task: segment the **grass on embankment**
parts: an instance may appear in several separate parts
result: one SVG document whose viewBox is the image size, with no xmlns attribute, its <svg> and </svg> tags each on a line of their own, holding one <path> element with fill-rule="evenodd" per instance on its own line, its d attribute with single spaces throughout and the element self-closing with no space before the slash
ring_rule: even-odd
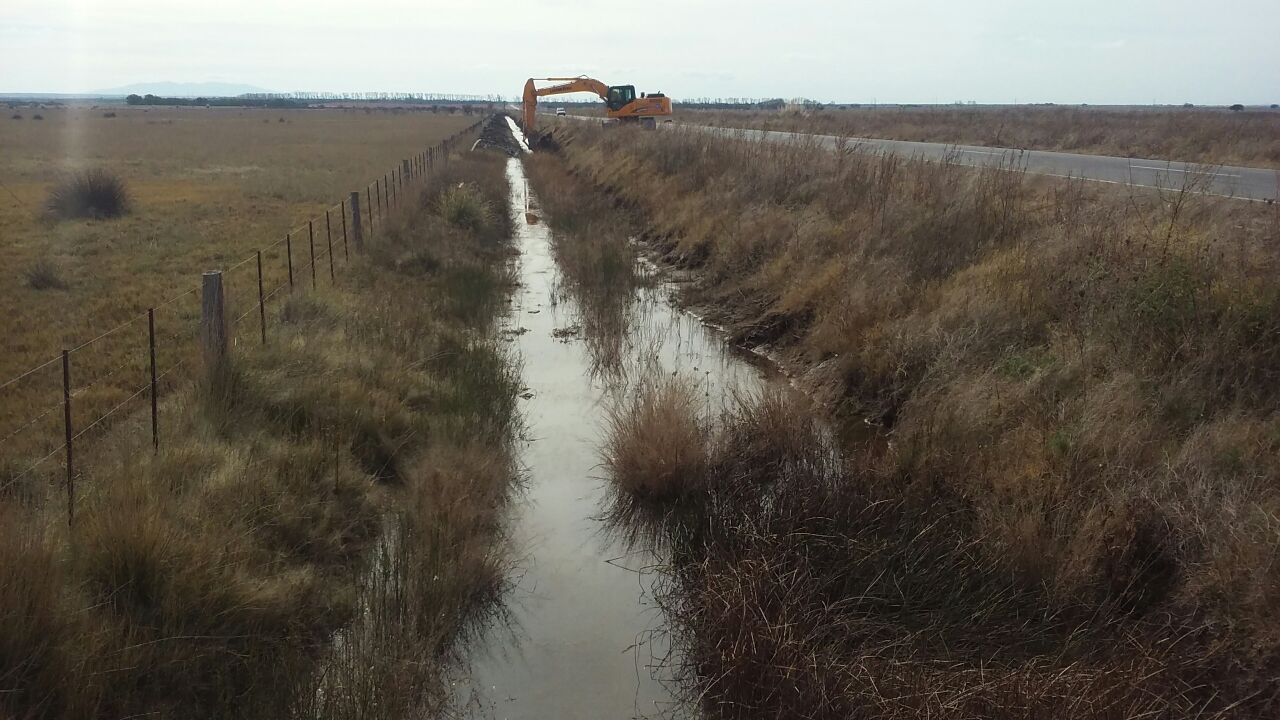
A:
<svg viewBox="0 0 1280 720">
<path fill-rule="evenodd" d="M 37 487 L 0 501 L 0 714 L 12 717 L 284 717 L 337 718 L 398 717 L 437 709 L 449 699 L 440 675 L 477 605 L 495 596 L 503 582 L 501 513 L 514 472 L 507 444 L 513 430 L 518 377 L 490 332 L 509 285 L 504 156 L 457 157 L 415 205 L 390 222 L 338 287 L 288 299 L 265 348 L 241 345 L 221 378 L 165 402 L 166 436 L 160 452 L 152 455 L 144 418 L 120 425 L 83 460 L 74 530 L 68 531 L 60 490 Z M 470 186 L 485 222 L 451 225 L 439 215 L 440 188 L 463 182 Z"/>
<path fill-rule="evenodd" d="M 804 462 L 772 462 L 796 454 L 782 430 L 739 433 L 726 454 L 713 438 L 700 487 L 714 487 L 689 553 L 677 552 L 676 617 L 687 619 L 706 704 L 720 717 L 879 717 L 1121 717 L 1147 709 L 1168 716 L 1271 714 L 1280 641 L 1272 630 L 1280 541 L 1280 290 L 1280 216 L 1273 207 L 1184 194 L 1157 194 L 884 157 L 831 153 L 815 147 L 743 143 L 690 133 L 604 132 L 576 125 L 561 141 L 567 161 L 649 222 L 651 247 L 701 278 L 687 296 L 727 326 L 739 343 L 770 346 L 846 422 L 878 425 L 877 439 L 847 448 L 841 466 L 815 461 L 825 450 L 803 451 Z M 646 458 L 645 441 L 615 437 L 610 444 Z M 648 452 L 679 444 L 664 436 Z"/>
</svg>

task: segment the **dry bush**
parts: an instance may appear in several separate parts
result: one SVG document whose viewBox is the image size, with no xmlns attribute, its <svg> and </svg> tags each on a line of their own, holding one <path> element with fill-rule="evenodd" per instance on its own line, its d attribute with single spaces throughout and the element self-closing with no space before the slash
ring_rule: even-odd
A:
<svg viewBox="0 0 1280 720">
<path fill-rule="evenodd" d="M 55 289 L 66 289 L 67 283 L 63 278 L 59 267 L 51 261 L 46 259 L 41 259 L 32 264 L 23 271 L 23 276 L 28 287 L 36 290 Z"/>
<path fill-rule="evenodd" d="M 842 510 L 889 502 L 921 527 L 947 530 L 937 552 L 960 549 L 974 562 L 948 571 L 1007 584 L 989 600 L 1018 597 L 1067 636 L 1127 638 L 1116 656 L 1092 668 L 1133 667 L 1123 699 L 1144 691 L 1166 716 L 1193 712 L 1187 696 L 1242 703 L 1235 714 L 1267 714 L 1274 689 L 1268 669 L 1280 656 L 1280 642 L 1267 625 L 1276 608 L 1273 594 L 1279 486 L 1280 293 L 1272 280 L 1280 269 L 1280 213 L 1261 205 L 1194 195 L 1194 178 L 1184 192 L 1155 192 L 1028 177 L 1014 168 L 971 169 L 889 156 L 829 152 L 809 144 L 754 143 L 691 132 L 609 133 L 575 125 L 561 142 L 566 159 L 607 193 L 647 217 L 649 246 L 669 262 L 696 271 L 700 282 L 686 293 L 743 344 L 766 347 L 800 374 L 809 389 L 852 427 L 878 430 L 847 450 L 858 472 L 839 481 L 861 489 L 828 497 L 822 512 L 834 523 L 777 530 L 796 547 L 789 556 L 770 550 L 744 564 L 784 576 L 824 537 L 853 533 L 845 524 L 871 522 Z M 974 634 L 992 634 L 1001 654 L 1024 654 L 1038 636 L 998 634 L 987 600 L 955 598 Z M 757 466 L 775 434 L 781 447 L 807 447 L 812 437 L 781 432 L 788 423 L 768 422 L 769 430 L 730 441 Z M 920 656 L 945 669 L 951 638 L 925 623 Z M 929 566 L 905 561 L 898 583 L 936 581 Z M 801 485 L 809 469 L 801 462 L 776 469 L 781 485 Z M 847 572 L 848 560 L 812 569 L 818 586 Z M 726 544 L 749 543 L 757 528 L 735 528 L 727 511 Z M 1098 705 L 1096 715 L 1120 715 L 1141 708 L 1118 703 Z M 792 625 L 765 612 L 760 631 Z M 1148 666 L 1156 673 L 1145 691 L 1139 687 Z M 769 585 L 771 597 L 795 592 Z M 1174 658 L 1155 648 L 1182 647 Z"/>
<path fill-rule="evenodd" d="M 608 426 L 603 450 L 604 464 L 612 481 L 623 490 L 643 500 L 674 500 L 700 492 L 705 481 L 709 435 L 705 419 L 700 414 L 701 395 L 690 381 L 679 378 L 665 378 L 644 384 L 608 411 Z"/>
<path fill-rule="evenodd" d="M 90 219 L 108 219 L 120 217 L 129 211 L 130 199 L 124 181 L 118 176 L 104 169 L 92 169 L 70 175 L 52 189 L 46 202 L 47 213 L 52 217 L 60 220 L 85 218 Z"/>
</svg>

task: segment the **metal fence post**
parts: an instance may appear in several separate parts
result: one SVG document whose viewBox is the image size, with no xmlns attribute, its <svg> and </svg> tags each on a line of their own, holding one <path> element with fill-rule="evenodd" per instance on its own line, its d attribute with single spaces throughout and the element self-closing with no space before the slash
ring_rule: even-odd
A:
<svg viewBox="0 0 1280 720">
<path fill-rule="evenodd" d="M 154 308 L 148 308 L 148 338 L 149 350 L 150 384 L 151 423 L 153 446 L 153 452 L 158 452 L 159 443 L 158 426 L 158 396 L 156 354 L 156 344 Z"/>
<path fill-rule="evenodd" d="M 221 271 L 213 271 L 202 274 L 201 336 L 205 368 L 211 381 L 227 360 L 227 345 L 228 337 L 225 307 L 225 294 Z"/>
<path fill-rule="evenodd" d="M 260 250 L 257 253 L 257 269 L 258 291 L 261 341 L 264 346 L 266 342 L 265 300 L 263 278 L 262 254 Z"/>
<path fill-rule="evenodd" d="M 335 283 L 336 279 L 334 267 L 333 248 L 330 212 L 327 208 L 325 212 L 326 230 L 326 236 L 329 264 L 331 279 L 331 284 Z"/>
<path fill-rule="evenodd" d="M 288 268 L 288 279 L 290 288 L 292 289 L 294 285 L 294 278 L 291 247 L 291 232 L 286 235 L 286 249 Z"/>
<path fill-rule="evenodd" d="M 70 378 L 70 351 L 63 348 L 62 355 L 64 416 L 65 448 L 68 525 L 72 525 L 74 520 L 74 476 L 73 453 L 73 431 L 72 420 Z"/>
<path fill-rule="evenodd" d="M 316 265 L 315 260 L 314 237 L 313 222 L 309 219 L 308 224 L 310 263 L 311 275 L 313 283 L 313 291 L 316 287 Z"/>
</svg>

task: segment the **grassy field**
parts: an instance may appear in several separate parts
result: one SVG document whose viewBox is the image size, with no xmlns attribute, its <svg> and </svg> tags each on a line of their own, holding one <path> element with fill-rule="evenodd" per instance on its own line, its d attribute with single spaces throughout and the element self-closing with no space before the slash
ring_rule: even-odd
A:
<svg viewBox="0 0 1280 720">
<path fill-rule="evenodd" d="M 505 154 L 456 157 L 433 184 L 416 192 L 333 286 L 292 293 L 272 312 L 270 344 L 234 347 L 231 362 L 212 378 L 163 399 L 171 430 L 158 453 L 152 454 L 145 417 L 132 416 L 87 450 L 73 529 L 69 529 L 62 489 L 33 481 L 0 496 L 0 715 L 6 717 L 393 718 L 433 715 L 452 701 L 446 678 L 457 642 L 497 596 L 505 583 L 504 510 L 516 473 L 512 457 L 519 375 L 493 336 L 510 284 Z"/>
<path fill-rule="evenodd" d="M 619 411 L 606 444 L 606 469 L 640 500 L 683 503 L 694 521 L 673 531 L 673 586 L 663 602 L 685 635 L 695 697 L 712 717 L 1073 717 L 1272 717 L 1277 710 L 1274 672 L 1280 649 L 1271 619 L 1277 611 L 1280 492 L 1280 213 L 1274 207 L 1183 193 L 1159 193 L 885 157 L 834 153 L 812 146 L 741 142 L 686 131 L 647 133 L 573 125 L 557 131 L 564 163 L 646 223 L 648 248 L 699 279 L 685 297 L 745 346 L 767 348 L 851 435 L 836 448 L 808 410 L 776 397 L 748 400 L 722 418 L 701 418 L 680 386 L 664 386 Z"/>
<path fill-rule="evenodd" d="M 0 383 L 128 320 L 132 325 L 73 356 L 73 382 L 78 389 L 76 415 L 83 423 L 124 401 L 146 378 L 145 310 L 198 285 L 200 271 L 228 267 L 264 247 L 385 173 L 401 160 L 475 121 L 473 117 L 381 110 L 250 110 L 244 109 L 80 107 L 18 110 L 23 118 L 0 122 L 0 246 L 7 261 L 0 270 L 0 333 L 7 341 L 0 360 Z M 60 421 L 57 410 L 23 431 L 23 423 L 58 404 L 62 370 L 56 362 L 22 382 L 0 390 L 0 463 L 18 464 L 57 446 Z M 51 221 L 44 210 L 50 190 L 70 172 L 96 168 L 113 172 L 126 182 L 133 210 L 121 219 Z M 158 336 L 191 338 L 197 305 L 192 295 L 157 312 Z M 233 308 L 245 309 L 257 290 L 252 262 L 227 276 Z M 284 280 L 287 272 L 283 246 L 264 254 L 268 290 Z M 309 251 L 305 229 L 293 248 L 300 281 L 311 281 L 301 268 Z M 160 344 L 162 369 L 178 360 L 176 341 Z M 316 228 L 323 249 L 325 228 Z"/>
<path fill-rule="evenodd" d="M 1236 112 L 1221 108 L 1122 109 L 1099 107 L 1053 107 L 1033 106 L 968 108 L 949 106 L 834 109 L 802 112 L 726 111 L 677 110 L 677 118 L 683 122 L 873 138 L 1032 149 L 1254 167 L 1280 168 L 1280 110 L 1251 110 Z"/>
</svg>

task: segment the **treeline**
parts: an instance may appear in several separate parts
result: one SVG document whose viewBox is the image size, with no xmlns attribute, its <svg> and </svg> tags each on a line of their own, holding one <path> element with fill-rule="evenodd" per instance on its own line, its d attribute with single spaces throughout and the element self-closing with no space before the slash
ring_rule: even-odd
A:
<svg viewBox="0 0 1280 720">
<path fill-rule="evenodd" d="M 296 100 L 280 98 L 218 97 L 198 97 L 194 98 L 164 97 L 151 94 L 142 95 L 132 94 L 126 97 L 127 104 L 131 105 L 154 106 L 197 106 L 291 108 L 303 108 L 308 107 L 308 103 Z"/>
</svg>

